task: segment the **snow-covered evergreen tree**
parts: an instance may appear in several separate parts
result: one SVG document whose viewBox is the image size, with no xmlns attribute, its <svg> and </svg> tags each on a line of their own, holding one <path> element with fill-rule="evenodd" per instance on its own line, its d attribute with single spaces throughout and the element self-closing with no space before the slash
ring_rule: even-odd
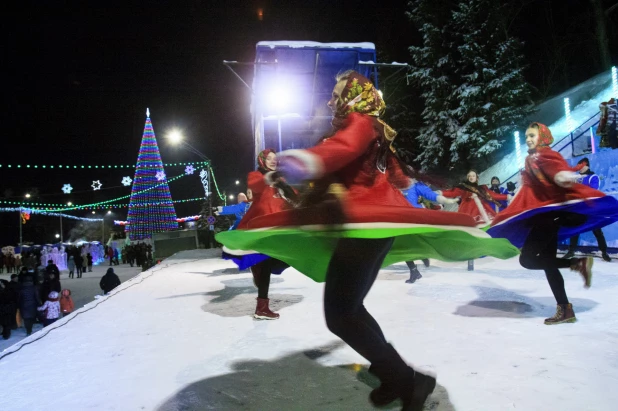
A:
<svg viewBox="0 0 618 411">
<path fill-rule="evenodd" d="M 452 11 L 455 4 L 450 0 L 413 0 L 409 2 L 410 10 L 408 15 L 422 35 L 422 46 L 410 46 L 413 67 L 409 77 L 421 88 L 421 96 L 425 102 L 425 107 L 422 113 L 423 124 L 419 129 L 419 134 L 416 138 L 419 150 L 416 160 L 423 168 L 430 169 L 450 163 L 449 142 L 451 136 L 455 136 L 457 131 L 461 127 L 458 121 L 452 114 L 453 106 L 452 97 L 457 86 L 455 57 L 452 37 Z"/>
<path fill-rule="evenodd" d="M 459 119 L 461 125 L 451 144 L 452 161 L 472 160 L 486 156 L 500 147 L 505 138 L 510 137 L 517 128 L 523 126 L 522 121 L 532 112 L 531 89 L 523 75 L 524 65 L 521 41 L 509 36 L 505 17 L 508 13 L 500 0 L 467 0 L 459 3 L 457 8 L 453 13 L 453 25 L 458 42 L 457 74 L 463 81 L 454 93 L 454 98 L 459 104 L 452 114 Z"/>
<path fill-rule="evenodd" d="M 509 36 L 506 19 L 507 14 L 499 0 L 412 0 L 410 4 L 409 16 L 422 35 L 423 46 L 410 48 L 413 64 L 411 77 L 421 89 L 425 104 L 423 115 L 423 124 L 416 139 L 423 152 L 415 159 L 425 168 L 445 167 L 463 169 L 475 164 L 499 147 L 502 143 L 531 111 L 530 88 L 523 76 L 523 56 L 521 52 L 521 42 Z"/>
</svg>

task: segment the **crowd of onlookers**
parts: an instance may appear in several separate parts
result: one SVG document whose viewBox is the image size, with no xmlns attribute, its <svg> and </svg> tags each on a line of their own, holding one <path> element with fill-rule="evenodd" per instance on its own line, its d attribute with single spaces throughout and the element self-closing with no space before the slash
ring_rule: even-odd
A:
<svg viewBox="0 0 618 411">
<path fill-rule="evenodd" d="M 75 309 L 70 289 L 63 289 L 60 280 L 60 270 L 50 259 L 47 266 L 31 268 L 25 266 L 21 267 L 19 274 L 12 274 L 9 281 L 0 279 L 0 326 L 2 330 L 2 336 L 5 340 L 10 338 L 11 331 L 21 326 L 25 327 L 27 336 L 32 333 L 33 325 L 39 321 L 44 327 L 53 323 L 64 316 L 68 315 Z M 107 272 L 101 279 L 99 283 L 101 289 L 105 295 L 122 283 L 112 268 L 108 268 Z M 93 264 L 89 264 L 90 271 Z M 77 277 L 81 279 L 81 272 Z M 73 278 L 72 273 L 68 278 Z"/>
<path fill-rule="evenodd" d="M 135 265 L 142 267 L 148 267 L 152 265 L 153 258 L 152 251 L 152 245 L 143 243 L 138 243 L 125 246 L 122 250 L 121 256 L 123 264 L 128 263 L 132 267 Z M 118 262 L 117 256 L 115 263 L 117 266 Z M 111 260 L 109 265 L 112 265 Z"/>
</svg>

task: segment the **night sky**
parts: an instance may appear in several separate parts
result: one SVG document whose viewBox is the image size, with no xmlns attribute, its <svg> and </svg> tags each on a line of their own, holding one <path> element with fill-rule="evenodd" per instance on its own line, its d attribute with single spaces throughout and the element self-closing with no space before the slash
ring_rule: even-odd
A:
<svg viewBox="0 0 618 411">
<path fill-rule="evenodd" d="M 405 16 L 406 1 L 369 2 L 365 1 L 194 1 L 176 2 L 15 2 L 11 13 L 5 10 L 1 38 L 3 84 L 1 164 L 76 164 L 80 165 L 135 164 L 148 106 L 164 162 L 197 161 L 197 157 L 168 145 L 164 136 L 173 126 L 182 129 L 188 140 L 211 159 L 221 188 L 235 191 L 234 180 L 244 180 L 254 163 L 249 110 L 250 93 L 222 64 L 222 60 L 253 61 L 256 42 L 263 40 L 308 40 L 324 42 L 374 42 L 383 61 L 409 61 L 407 47 L 420 41 L 418 35 Z M 0 196 L 15 200 L 36 188 L 41 202 L 91 203 L 129 194 L 130 189 L 119 184 L 124 175 L 134 176 L 132 169 L 71 171 L 33 169 L 7 170 L 4 166 L 0 171 Z M 544 14 L 538 12 L 543 4 L 555 5 L 557 26 L 564 28 L 587 7 L 588 1 L 561 0 L 527 5 L 516 22 L 515 34 L 526 40 L 526 54 L 535 60 L 544 48 L 543 36 L 548 34 Z M 28 225 L 24 241 L 51 242 L 58 219 L 39 217 Z M 199 179 L 196 175 L 170 184 L 172 195 L 176 200 L 204 195 Z M 0 244 L 18 243 L 17 213 L 1 213 Z M 574 84 L 598 73 L 598 66 L 573 59 L 568 80 Z M 200 203 L 176 205 L 178 217 L 199 213 Z M 538 69 L 529 69 L 529 80 L 538 88 L 543 78 Z M 100 180 L 107 189 L 96 193 L 89 187 L 93 180 Z M 59 189 L 68 182 L 75 188 L 74 195 L 63 195 Z M 167 168 L 168 177 L 182 173 L 183 168 Z M 116 210 L 113 218 L 126 219 L 126 210 Z M 251 69 L 239 69 L 244 78 L 251 81 Z M 65 238 L 72 224 L 65 220 Z M 36 231 L 30 226 L 35 223 L 45 229 Z M 258 17 L 258 9 L 263 9 L 263 20 Z M 91 213 L 73 212 L 77 216 Z"/>
</svg>

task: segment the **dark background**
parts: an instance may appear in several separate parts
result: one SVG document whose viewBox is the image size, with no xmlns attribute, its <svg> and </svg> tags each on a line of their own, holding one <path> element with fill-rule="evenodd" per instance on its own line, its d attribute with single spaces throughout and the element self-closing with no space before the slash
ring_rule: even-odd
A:
<svg viewBox="0 0 618 411">
<path fill-rule="evenodd" d="M 163 136 L 173 127 L 181 128 L 191 143 L 212 159 L 220 189 L 235 192 L 234 180 L 243 180 L 254 163 L 249 111 L 250 93 L 222 64 L 222 60 L 252 61 L 258 40 L 309 40 L 323 42 L 375 42 L 380 61 L 409 61 L 407 47 L 421 40 L 405 15 L 406 1 L 192 1 L 168 2 L 75 2 L 14 2 L 10 13 L 5 8 L 0 41 L 3 86 L 1 118 L 2 146 L 0 164 L 132 165 L 136 162 L 147 106 L 151 111 L 151 117 L 164 163 L 199 160 L 196 156 L 169 146 Z M 594 20 L 589 0 L 515 1 L 521 6 L 510 31 L 525 41 L 528 80 L 536 87 L 536 100 L 558 93 L 602 71 L 594 37 Z M 133 178 L 133 169 L 97 170 L 6 169 L 0 168 L 0 196 L 19 201 L 26 192 L 39 193 L 32 201 L 90 203 L 129 194 L 130 189 L 119 184 L 125 174 Z M 35 216 L 24 228 L 24 241 L 50 242 L 57 231 L 58 218 Z M 174 200 L 204 195 L 197 174 L 169 184 Z M 0 245 L 18 243 L 17 213 L 0 213 Z M 199 202 L 176 205 L 178 217 L 197 214 L 201 207 Z M 609 18 L 611 50 L 616 57 L 616 11 Z M 69 182 L 74 188 L 74 194 L 64 196 L 59 189 Z M 168 178 L 183 173 L 183 167 L 166 168 Z M 89 184 L 100 179 L 105 190 L 93 192 Z M 113 218 L 126 219 L 126 209 L 114 210 Z M 251 81 L 251 69 L 239 70 L 245 79 Z M 65 240 L 73 223 L 64 219 Z M 89 210 L 72 214 L 91 216 Z M 615 1 L 602 2 L 608 9 Z M 263 19 L 258 16 L 258 9 L 263 9 Z M 410 85 L 409 93 L 419 93 Z"/>
</svg>

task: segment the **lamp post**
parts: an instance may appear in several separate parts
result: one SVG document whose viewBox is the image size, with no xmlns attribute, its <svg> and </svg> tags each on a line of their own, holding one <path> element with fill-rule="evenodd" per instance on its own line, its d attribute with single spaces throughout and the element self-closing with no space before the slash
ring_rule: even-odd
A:
<svg viewBox="0 0 618 411">
<path fill-rule="evenodd" d="M 203 160 L 208 161 L 208 168 L 211 168 L 211 160 L 204 154 L 190 144 L 184 140 L 184 136 L 180 130 L 171 130 L 167 135 L 168 140 L 173 144 L 178 145 L 182 148 L 198 156 Z M 212 197 L 211 170 L 208 170 L 208 199 L 208 203 L 209 213 L 212 213 Z M 210 248 L 214 247 L 213 246 L 212 235 L 209 235 Z"/>
<path fill-rule="evenodd" d="M 20 206 L 19 217 L 19 239 L 20 255 L 22 254 L 23 242 L 23 232 L 22 227 L 23 223 L 22 220 L 23 204 L 26 198 L 27 199 L 28 199 L 32 196 L 28 193 L 26 194 L 25 195 L 25 199 L 21 202 Z"/>
<path fill-rule="evenodd" d="M 62 219 L 62 215 L 60 215 L 60 234 L 55 238 L 58 238 L 59 237 L 60 241 L 60 243 L 63 243 L 63 228 Z M 72 206 L 72 202 L 68 202 L 67 205 L 68 207 Z"/>
</svg>

